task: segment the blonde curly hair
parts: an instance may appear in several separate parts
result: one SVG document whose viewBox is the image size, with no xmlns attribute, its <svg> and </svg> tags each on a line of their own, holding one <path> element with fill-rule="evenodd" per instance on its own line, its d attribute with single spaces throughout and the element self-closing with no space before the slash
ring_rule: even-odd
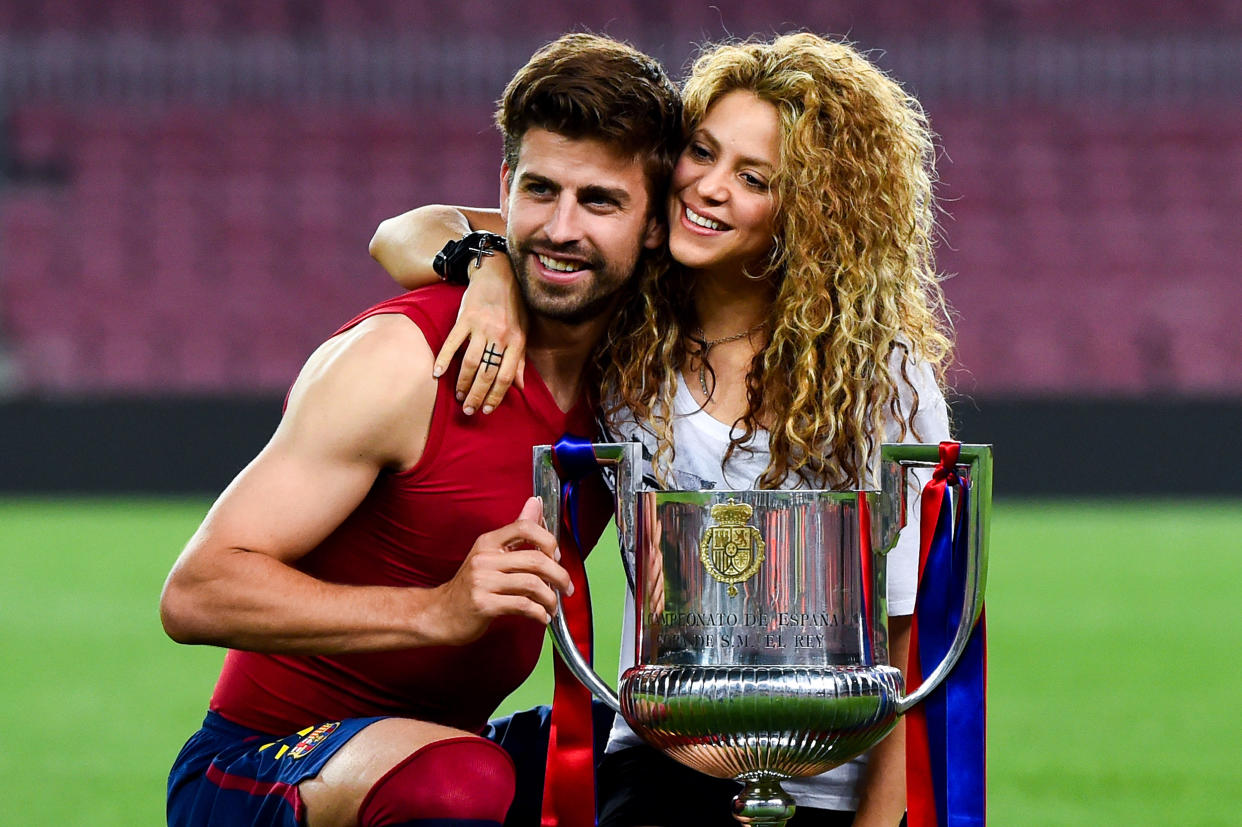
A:
<svg viewBox="0 0 1242 827">
<path fill-rule="evenodd" d="M 746 90 L 777 107 L 781 129 L 779 168 L 772 181 L 777 229 L 768 263 L 775 296 L 768 316 L 769 342 L 754 358 L 746 378 L 748 406 L 722 463 L 766 424 L 771 460 L 757 484 L 766 488 L 780 487 L 792 474 L 815 488 L 862 486 L 888 411 L 905 437 L 919 405 L 907 369 L 912 357 L 930 365 L 941 383 L 952 346 L 947 310 L 934 265 L 934 139 L 919 103 L 850 45 L 799 32 L 772 41 L 717 45 L 698 57 L 683 90 L 685 134 L 690 134 L 715 102 L 730 91 Z M 695 328 L 692 303 L 693 275 L 678 266 L 640 273 L 635 294 L 614 320 L 607 338 L 607 361 L 600 366 L 608 417 L 614 420 L 627 407 L 637 422 L 648 422 L 657 437 L 656 472 L 662 476 L 674 456 L 671 415 L 679 371 L 688 358 L 687 333 Z M 910 385 L 914 403 L 908 418 L 900 411 L 898 382 Z"/>
</svg>

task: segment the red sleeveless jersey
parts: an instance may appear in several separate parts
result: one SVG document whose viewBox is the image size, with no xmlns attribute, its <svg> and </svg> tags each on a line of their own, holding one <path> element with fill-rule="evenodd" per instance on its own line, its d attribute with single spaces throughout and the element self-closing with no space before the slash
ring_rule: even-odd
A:
<svg viewBox="0 0 1242 827">
<path fill-rule="evenodd" d="M 432 587 L 450 580 L 479 536 L 514 520 L 532 489 L 532 445 L 553 443 L 567 432 L 591 438 L 595 432 L 592 408 L 584 398 L 568 413 L 562 412 L 537 373 L 527 362 L 524 391 L 514 386 L 491 415 L 464 416 L 454 396 L 458 362 L 441 378 L 426 446 L 417 465 L 404 472 L 381 472 L 365 499 L 334 532 L 296 564 L 298 568 L 322 580 L 345 584 Z M 234 723 L 273 734 L 288 733 L 318 722 L 375 715 L 411 717 L 478 732 L 499 703 L 526 678 L 538 659 L 545 630 L 541 623 L 518 617 L 500 617 L 476 642 L 460 647 L 431 647 L 383 652 L 317 656 L 279 655 L 229 650 L 210 707 Z M 348 322 L 338 333 L 375 314 L 402 313 L 419 326 L 433 352 L 438 352 L 457 315 L 462 289 L 440 284 L 385 301 Z M 582 536 L 589 549 L 609 517 L 599 507 L 582 509 Z M 598 489 L 588 499 L 598 505 L 605 495 Z"/>
</svg>

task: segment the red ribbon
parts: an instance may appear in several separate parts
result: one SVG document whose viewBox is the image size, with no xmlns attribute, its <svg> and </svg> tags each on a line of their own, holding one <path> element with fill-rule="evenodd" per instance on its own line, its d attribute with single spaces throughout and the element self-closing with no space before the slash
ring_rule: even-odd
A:
<svg viewBox="0 0 1242 827">
<path fill-rule="evenodd" d="M 585 827 L 595 824 L 595 792 L 591 693 L 572 673 L 558 652 L 554 654 L 555 685 L 544 786 L 541 820 L 542 827 Z M 561 543 L 561 564 L 569 571 L 574 587 L 573 596 L 561 596 L 561 610 L 565 615 L 575 645 L 584 658 L 590 660 L 590 611 L 588 585 L 581 556 L 569 543 Z"/>
<path fill-rule="evenodd" d="M 873 585 L 873 549 L 871 539 L 871 521 L 866 491 L 859 491 L 857 495 L 860 567 L 864 619 L 862 626 L 863 663 L 873 663 L 873 654 L 872 625 L 874 604 Z"/>
<path fill-rule="evenodd" d="M 559 653 L 554 652 L 555 684 L 542 800 L 541 827 L 590 827 L 595 824 L 595 792 L 593 726 L 590 691 L 571 672 Z M 561 564 L 569 573 L 574 588 L 573 595 L 561 594 L 560 606 L 575 646 L 589 664 L 592 659 L 591 606 L 577 523 L 579 481 L 599 471 L 590 442 L 567 434 L 553 447 L 553 463 L 562 482 L 561 510 L 563 531 L 558 530 Z"/>
</svg>

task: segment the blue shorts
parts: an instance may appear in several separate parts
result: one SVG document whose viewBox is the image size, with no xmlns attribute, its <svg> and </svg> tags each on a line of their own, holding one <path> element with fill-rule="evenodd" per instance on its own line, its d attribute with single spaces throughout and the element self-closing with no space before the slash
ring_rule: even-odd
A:
<svg viewBox="0 0 1242 827">
<path fill-rule="evenodd" d="M 204 827 L 211 824 L 232 827 L 300 827 L 305 818 L 297 784 L 318 774 L 330 757 L 360 731 L 381 718 L 369 717 L 326 723 L 280 739 L 234 724 L 213 712 L 208 712 L 201 729 L 190 738 L 174 763 L 168 782 L 167 816 L 169 827 Z M 544 705 L 490 722 L 480 734 L 504 748 L 514 760 L 517 771 L 517 792 L 505 825 L 539 824 L 544 769 L 551 710 Z M 603 750 L 612 721 L 612 712 L 598 703 L 593 706 L 597 761 L 603 757 Z"/>
<path fill-rule="evenodd" d="M 296 784 L 317 775 L 330 757 L 360 731 L 381 718 L 359 718 L 325 723 L 279 739 L 235 724 L 209 711 L 200 730 L 189 739 L 176 759 L 168 781 L 167 819 L 169 827 L 197 827 L 209 825 L 251 825 L 258 827 L 299 827 L 303 822 L 303 806 Z"/>
</svg>

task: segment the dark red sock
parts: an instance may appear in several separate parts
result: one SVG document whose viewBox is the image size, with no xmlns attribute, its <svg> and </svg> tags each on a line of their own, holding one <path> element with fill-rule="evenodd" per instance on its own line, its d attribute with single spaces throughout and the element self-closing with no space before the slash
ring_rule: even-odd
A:
<svg viewBox="0 0 1242 827">
<path fill-rule="evenodd" d="M 432 743 L 418 750 L 396 765 L 374 785 L 362 802 L 358 815 L 359 827 L 396 827 L 402 825 L 425 827 L 479 827 L 502 824 L 513 798 L 515 786 L 515 769 L 511 758 L 505 750 L 493 742 L 475 736 L 465 736 Z"/>
</svg>

